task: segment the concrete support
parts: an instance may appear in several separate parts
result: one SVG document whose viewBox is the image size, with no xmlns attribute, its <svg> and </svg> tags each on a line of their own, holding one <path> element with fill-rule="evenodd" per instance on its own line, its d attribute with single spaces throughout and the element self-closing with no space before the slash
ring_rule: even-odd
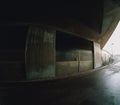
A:
<svg viewBox="0 0 120 105">
<path fill-rule="evenodd" d="M 100 49 L 100 44 L 95 42 L 93 42 L 94 46 L 94 68 L 101 67 L 102 65 L 102 58 L 101 60 L 102 55 L 101 48 Z"/>
<path fill-rule="evenodd" d="M 101 46 L 101 50 L 102 49 L 111 36 L 115 29 L 118 24 L 119 20 L 119 18 L 118 17 L 113 15 L 113 17 L 106 17 L 104 20 L 104 24 L 105 24 L 103 28 L 104 28 L 103 31 L 103 36 L 99 39 L 98 43 L 99 42 Z M 106 20 L 105 21 L 105 19 L 106 19 Z M 105 31 L 105 32 L 104 33 L 104 31 Z"/>
<path fill-rule="evenodd" d="M 54 77 L 55 75 L 55 38 L 56 32 L 53 30 L 49 28 L 40 27 L 36 26 L 33 26 L 29 28 L 29 29 L 26 45 L 26 71 L 27 79 L 39 79 L 43 78 Z"/>
</svg>

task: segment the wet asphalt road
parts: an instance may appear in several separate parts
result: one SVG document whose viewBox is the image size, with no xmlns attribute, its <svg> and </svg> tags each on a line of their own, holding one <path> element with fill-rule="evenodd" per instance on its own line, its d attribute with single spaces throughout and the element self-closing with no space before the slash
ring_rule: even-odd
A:
<svg viewBox="0 0 120 105">
<path fill-rule="evenodd" d="M 120 105 L 120 63 L 115 64 L 115 65 L 107 67 L 102 70 L 97 71 L 93 73 L 81 77 L 77 76 L 79 77 L 70 78 L 62 80 L 56 80 L 49 82 L 50 81 L 43 82 L 39 82 L 19 83 L 1 83 L 0 86 L 0 105 Z"/>
</svg>

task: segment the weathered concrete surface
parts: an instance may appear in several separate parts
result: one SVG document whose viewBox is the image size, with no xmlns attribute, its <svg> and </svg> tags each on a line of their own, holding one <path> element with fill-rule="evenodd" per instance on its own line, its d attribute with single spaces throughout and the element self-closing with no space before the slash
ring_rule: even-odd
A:
<svg viewBox="0 0 120 105">
<path fill-rule="evenodd" d="M 92 105 L 120 105 L 120 83 L 119 85 L 120 77 L 120 63 L 117 63 L 117 64 L 110 66 L 105 67 L 103 70 L 100 70 L 82 77 L 77 76 L 77 77 L 59 80 L 48 81 L 44 82 L 40 82 L 12 83 L 1 83 L 0 86 L 0 104 L 7 105 L 41 105 L 39 104 L 46 105 Z"/>
<path fill-rule="evenodd" d="M 70 74 L 76 73 L 87 70 L 93 69 L 93 55 L 91 50 L 84 50 L 80 49 L 78 50 L 74 50 L 63 52 L 58 52 L 59 54 L 57 55 L 58 59 L 57 57 L 56 68 L 56 77 L 59 76 L 72 75 Z"/>
<path fill-rule="evenodd" d="M 104 11 L 103 20 L 102 29 L 101 36 L 102 34 L 101 39 L 100 37 L 98 41 L 100 44 L 102 49 L 106 43 L 109 39 L 114 31 L 120 19 L 120 4 L 119 0 L 104 0 Z"/>
<path fill-rule="evenodd" d="M 112 63 L 112 61 L 111 54 L 108 52 L 104 50 L 102 50 L 102 65 L 107 65 L 111 63 Z"/>
<path fill-rule="evenodd" d="M 43 78 L 54 77 L 55 75 L 55 36 L 56 34 L 55 30 L 50 29 L 50 28 L 48 29 L 43 27 L 31 26 L 29 30 L 27 39 L 26 48 L 26 57 L 25 55 L 26 59 L 25 58 L 26 62 L 26 74 L 27 79 L 38 79 Z"/>
<path fill-rule="evenodd" d="M 95 42 L 93 43 L 94 45 L 94 68 L 101 67 L 102 65 L 102 52 L 100 46 L 100 44 Z"/>
<path fill-rule="evenodd" d="M 93 69 L 93 42 L 92 42 L 88 40 L 86 40 L 80 37 L 75 36 L 71 34 L 66 33 L 57 31 L 56 36 L 56 76 L 61 76 L 70 75 L 74 73 L 78 73 L 78 72 L 86 70 Z"/>
</svg>

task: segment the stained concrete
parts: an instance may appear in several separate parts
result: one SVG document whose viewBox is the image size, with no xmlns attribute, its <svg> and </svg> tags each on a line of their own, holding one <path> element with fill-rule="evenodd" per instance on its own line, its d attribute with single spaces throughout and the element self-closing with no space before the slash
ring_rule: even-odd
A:
<svg viewBox="0 0 120 105">
<path fill-rule="evenodd" d="M 84 50 L 78 49 L 80 50 L 73 50 L 65 52 L 58 52 L 57 56 L 56 67 L 56 77 L 59 76 L 72 75 L 70 74 L 77 73 L 83 71 L 84 71 L 88 70 L 93 69 L 93 58 L 92 51 L 90 50 Z"/>
<path fill-rule="evenodd" d="M 112 55 L 108 52 L 104 50 L 102 50 L 102 65 L 107 65 L 113 62 L 110 60 L 112 60 L 111 57 Z"/>
<path fill-rule="evenodd" d="M 94 46 L 94 68 L 97 68 L 102 66 L 102 52 L 100 46 L 100 44 L 95 42 L 93 42 Z"/>
<path fill-rule="evenodd" d="M 101 70 L 88 74 L 81 77 L 78 76 L 70 78 L 57 80 L 40 82 L 38 81 L 31 82 L 5 83 L 0 83 L 0 104 L 3 105 L 48 105 L 120 105 L 120 83 L 119 85 L 120 77 L 120 63 L 117 63 L 117 64 L 105 67 Z"/>
<path fill-rule="evenodd" d="M 57 32 L 56 35 L 56 77 L 59 76 L 72 75 L 70 74 L 76 73 L 87 70 L 92 69 L 93 69 L 93 42 L 89 41 L 79 37 L 74 36 L 74 35 L 62 32 Z"/>
<path fill-rule="evenodd" d="M 54 77 L 55 75 L 55 37 L 56 33 L 55 30 L 50 29 L 41 27 L 35 26 L 31 26 L 29 29 L 28 35 L 27 38 L 26 46 L 26 50 L 25 54 L 26 54 L 25 58 L 26 62 L 26 75 L 27 79 L 38 79 L 43 78 Z"/>
</svg>

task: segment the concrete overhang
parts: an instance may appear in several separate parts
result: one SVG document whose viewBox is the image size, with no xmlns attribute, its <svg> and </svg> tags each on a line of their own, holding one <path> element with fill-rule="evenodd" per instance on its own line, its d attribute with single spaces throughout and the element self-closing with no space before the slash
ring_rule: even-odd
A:
<svg viewBox="0 0 120 105">
<path fill-rule="evenodd" d="M 22 8 L 19 9 L 19 5 L 18 7 L 14 8 L 11 6 L 13 9 L 9 8 L 6 12 L 4 9 L 5 15 L 1 14 L 0 21 L 0 25 L 11 24 L 42 24 L 54 27 L 55 29 L 63 31 L 70 33 L 72 33 L 75 35 L 85 38 L 89 40 L 98 42 L 98 41 L 100 37 L 102 23 L 103 13 L 103 0 L 95 0 L 97 1 L 92 0 L 88 0 L 76 2 L 72 1 L 73 2 L 67 2 L 59 0 L 58 0 L 54 2 L 50 1 L 40 1 L 42 2 L 38 4 L 40 5 L 34 5 L 34 3 L 32 3 L 32 6 L 26 8 L 22 7 Z M 21 4 L 20 6 L 21 7 Z"/>
<path fill-rule="evenodd" d="M 101 37 L 98 42 L 100 43 L 101 47 L 102 49 L 106 43 L 109 39 L 114 31 L 120 19 L 120 1 L 118 0 L 104 0 L 104 10 L 103 21 L 102 30 Z"/>
<path fill-rule="evenodd" d="M 77 3 L 78 2 L 63 2 L 58 0 L 57 2 L 50 2 L 46 4 L 46 2 L 41 2 L 41 3 L 37 9 L 35 8 L 30 9 L 31 7 L 27 9 L 27 13 L 26 11 L 26 7 L 25 9 L 23 8 L 21 12 L 22 13 L 17 14 L 13 11 L 11 16 L 9 15 L 4 16 L 7 18 L 2 17 L 3 19 L 2 18 L 0 22 L 1 24 L 0 25 L 12 24 L 25 25 L 37 25 L 41 24 L 53 27 L 57 30 L 59 30 L 79 36 L 92 41 L 100 43 L 101 47 L 102 48 L 110 37 L 114 30 L 117 24 L 120 19 L 120 9 L 118 4 L 120 4 L 118 0 L 103 0 L 97 0 L 95 1 L 91 0 L 81 1 Z"/>
</svg>

